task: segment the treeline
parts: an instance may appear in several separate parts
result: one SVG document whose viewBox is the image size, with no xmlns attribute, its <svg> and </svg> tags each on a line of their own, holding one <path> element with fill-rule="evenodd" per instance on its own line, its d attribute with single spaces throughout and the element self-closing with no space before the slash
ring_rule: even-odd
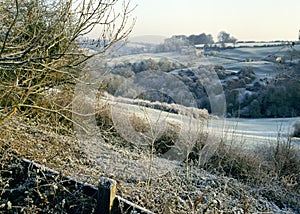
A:
<svg viewBox="0 0 300 214">
<path fill-rule="evenodd" d="M 156 71 L 169 72 L 175 70 L 184 68 L 184 65 L 178 62 L 171 60 L 168 58 L 163 57 L 158 60 L 152 59 L 154 58 L 149 58 L 133 62 L 127 61 L 125 61 L 117 63 L 111 67 L 107 68 L 110 72 L 111 77 L 109 77 L 108 83 L 106 88 L 107 92 L 113 95 L 114 95 L 118 88 L 123 84 L 126 79 L 134 77 L 137 74 L 144 71 Z"/>
<path fill-rule="evenodd" d="M 168 52 L 177 51 L 183 52 L 187 49 L 196 45 L 203 45 L 207 47 L 212 47 L 212 45 L 216 43 L 213 38 L 214 37 L 210 34 L 203 33 L 196 35 L 188 35 L 190 36 L 182 35 L 175 35 L 169 38 L 165 39 L 163 43 L 156 46 L 155 51 L 156 52 Z M 226 43 L 232 43 L 234 46 L 237 41 L 237 39 L 228 33 L 224 31 L 220 31 L 217 37 L 217 43 L 221 44 L 222 48 L 223 46 L 224 48 Z"/>
<path fill-rule="evenodd" d="M 149 70 L 156 71 L 168 72 L 185 67 L 181 63 L 171 60 L 165 57 L 163 57 L 158 60 L 152 59 L 154 58 L 149 58 L 134 62 L 125 61 L 114 65 L 111 70 L 111 73 L 127 77 L 130 77 L 135 74 L 145 71 L 151 71 Z"/>
<path fill-rule="evenodd" d="M 236 43 L 237 41 L 237 39 L 235 37 L 224 31 L 220 31 L 217 36 L 217 41 L 215 42 L 214 39 L 212 35 L 210 34 L 202 33 L 197 35 L 193 34 L 188 36 L 184 35 L 175 35 L 170 38 L 169 38 L 164 41 L 175 40 L 180 40 L 187 41 L 190 45 L 205 44 L 212 44 L 217 43 L 216 42 L 220 43 Z"/>
<path fill-rule="evenodd" d="M 252 117 L 291 117 L 300 116 L 300 84 L 299 80 L 291 78 L 287 76 L 285 77 L 279 77 L 271 81 L 260 93 L 260 94 L 249 103 L 249 116 Z"/>
<path fill-rule="evenodd" d="M 245 80 L 250 79 L 245 76 L 235 81 L 235 87 L 230 88 L 229 84 L 225 85 L 224 89 L 226 97 L 227 107 L 228 116 L 240 117 L 255 118 L 265 117 L 269 118 L 286 117 L 293 117 L 300 116 L 300 87 L 299 76 L 294 78 L 288 75 L 280 75 L 271 80 L 265 80 L 256 82 L 251 86 L 245 84 Z"/>
</svg>

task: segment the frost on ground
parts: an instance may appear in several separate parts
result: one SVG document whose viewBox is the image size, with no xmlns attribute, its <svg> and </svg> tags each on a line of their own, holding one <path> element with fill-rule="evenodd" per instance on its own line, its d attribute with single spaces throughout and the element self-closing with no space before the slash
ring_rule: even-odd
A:
<svg viewBox="0 0 300 214">
<path fill-rule="evenodd" d="M 30 212 L 40 211 L 47 212 L 67 212 L 66 208 L 75 205 L 78 211 L 93 212 L 93 207 L 87 206 L 81 209 L 78 204 L 89 203 L 88 199 L 80 198 L 80 192 L 66 193 L 59 180 L 46 181 L 41 177 L 32 177 L 28 181 L 28 173 L 35 174 L 26 169 L 19 168 L 20 158 L 27 158 L 47 166 L 62 173 L 96 186 L 99 177 L 106 176 L 115 179 L 118 184 L 118 194 L 127 199 L 156 213 L 190 213 L 194 211 L 198 213 L 217 213 L 221 212 L 230 213 L 253 213 L 257 212 L 290 213 L 296 213 L 300 210 L 296 206 L 299 195 L 289 192 L 288 188 L 281 189 L 276 183 L 265 185 L 252 183 L 244 184 L 235 179 L 225 176 L 220 173 L 212 174 L 204 170 L 191 165 L 188 179 L 186 175 L 184 163 L 164 160 L 155 161 L 150 184 L 146 183 L 148 154 L 142 149 L 129 144 L 119 137 L 107 134 L 101 144 L 101 151 L 96 151 L 92 154 L 86 154 L 77 139 L 71 136 L 57 134 L 46 127 L 36 124 L 30 124 L 21 118 L 15 118 L 1 125 L 0 134 L 1 151 L 0 155 L 1 161 L 1 189 L 0 208 L 3 212 L 8 210 L 19 212 L 23 210 Z M 20 197 L 16 198 L 3 197 L 11 192 L 17 190 Z M 294 211 L 286 205 L 287 198 L 294 203 Z M 24 200 L 26 203 L 19 202 Z M 35 183 L 41 181 L 42 183 Z"/>
</svg>

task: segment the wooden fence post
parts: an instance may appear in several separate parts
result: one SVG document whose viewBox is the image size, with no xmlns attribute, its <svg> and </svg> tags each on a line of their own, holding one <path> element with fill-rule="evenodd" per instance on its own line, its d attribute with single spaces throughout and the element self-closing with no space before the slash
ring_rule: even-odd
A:
<svg viewBox="0 0 300 214">
<path fill-rule="evenodd" d="M 104 177 L 102 177 L 99 179 L 98 190 L 98 196 L 97 209 L 96 213 L 103 214 L 110 214 L 112 210 L 113 203 L 116 195 L 116 182 L 115 180 Z"/>
</svg>

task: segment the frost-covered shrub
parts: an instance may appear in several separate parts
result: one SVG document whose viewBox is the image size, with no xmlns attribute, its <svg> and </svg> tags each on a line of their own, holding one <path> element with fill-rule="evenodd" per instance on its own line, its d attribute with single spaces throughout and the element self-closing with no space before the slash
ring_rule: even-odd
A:
<svg viewBox="0 0 300 214">
<path fill-rule="evenodd" d="M 156 154 L 161 155 L 159 154 L 164 154 L 167 152 L 175 145 L 176 141 L 178 141 L 179 137 L 178 134 L 180 130 L 180 124 L 178 124 L 175 122 L 167 122 L 166 128 L 165 130 L 159 138 L 157 139 L 156 140 L 154 144 Z"/>
<path fill-rule="evenodd" d="M 144 117 L 136 114 L 134 113 L 130 116 L 129 117 L 130 123 L 134 130 L 137 132 L 141 133 L 145 133 L 145 132 L 149 131 L 150 127 L 150 125 Z"/>
</svg>

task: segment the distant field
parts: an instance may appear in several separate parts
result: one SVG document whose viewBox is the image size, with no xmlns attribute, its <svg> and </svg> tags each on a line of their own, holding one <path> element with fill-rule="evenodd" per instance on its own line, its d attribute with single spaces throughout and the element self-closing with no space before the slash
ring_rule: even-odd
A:
<svg viewBox="0 0 300 214">
<path fill-rule="evenodd" d="M 177 61 L 185 65 L 189 63 L 196 66 L 200 65 L 215 64 L 219 64 L 229 69 L 238 69 L 243 66 L 252 66 L 257 69 L 268 74 L 274 69 L 274 63 L 275 57 L 284 57 L 289 58 L 289 55 L 294 51 L 300 51 L 300 44 L 297 44 L 292 48 L 286 45 L 282 46 L 264 47 L 247 47 L 228 49 L 217 51 L 212 55 L 205 56 L 201 56 L 197 57 L 191 54 L 181 54 L 178 52 L 147 53 L 130 55 L 114 58 L 111 61 L 111 63 L 115 63 L 125 61 L 134 62 L 142 60 L 151 58 L 155 60 L 158 60 L 164 57 L 168 58 L 172 60 Z M 296 60 L 293 62 L 299 62 L 299 56 L 293 60 Z"/>
<path fill-rule="evenodd" d="M 228 136 L 230 141 L 232 137 L 239 143 L 245 143 L 245 145 L 249 146 L 265 144 L 272 144 L 276 143 L 278 139 L 278 135 L 280 135 L 282 139 L 280 140 L 286 140 L 286 138 L 293 130 L 293 126 L 294 122 L 300 119 L 296 117 L 294 118 L 282 118 L 268 119 L 264 118 L 258 119 L 226 118 L 224 121 L 225 126 L 224 131 Z M 217 131 L 221 126 L 221 121 L 212 121 L 211 124 L 212 129 L 217 126 Z M 294 144 L 300 147 L 300 139 L 293 139 Z"/>
<path fill-rule="evenodd" d="M 295 121 L 300 120 L 300 117 L 296 117 L 292 118 L 268 118 L 254 119 L 232 118 L 225 118 L 221 119 L 213 118 L 206 120 L 208 126 L 202 127 L 212 135 L 223 137 L 226 141 L 230 142 L 232 141 L 238 144 L 242 144 L 246 148 L 253 148 L 253 146 L 260 145 L 272 144 L 276 143 L 278 139 L 278 135 L 282 136 L 282 140 L 286 140 L 287 136 L 293 131 L 293 125 Z M 179 124 L 183 127 L 190 126 L 192 130 L 199 126 L 200 120 L 195 119 L 181 115 L 162 111 L 150 108 L 118 102 L 113 102 L 114 111 L 122 112 L 127 115 L 134 113 L 139 114 L 142 118 L 146 115 L 152 119 L 152 121 L 162 121 L 167 120 L 175 122 Z M 293 144 L 300 147 L 300 139 L 293 138 Z"/>
</svg>

